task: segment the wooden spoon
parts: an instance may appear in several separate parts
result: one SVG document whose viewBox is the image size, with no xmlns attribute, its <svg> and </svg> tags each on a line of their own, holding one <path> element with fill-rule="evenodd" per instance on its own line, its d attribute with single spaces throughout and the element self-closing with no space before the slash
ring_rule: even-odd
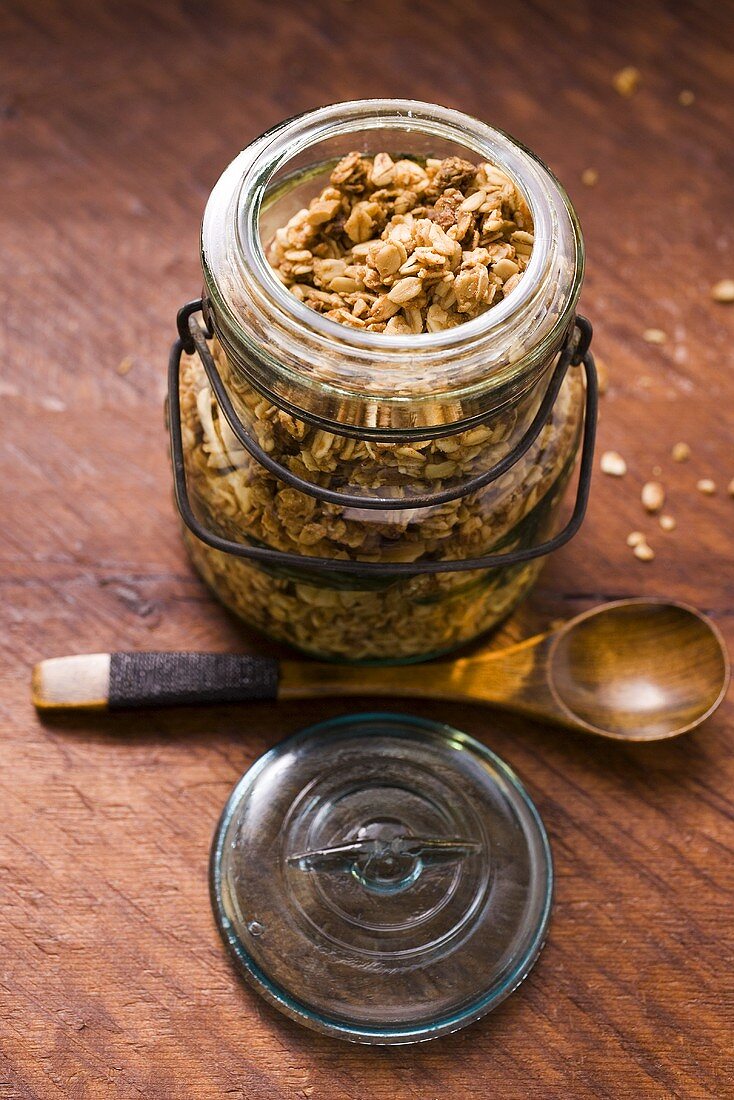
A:
<svg viewBox="0 0 734 1100">
<path fill-rule="evenodd" d="M 725 695 L 730 673 L 728 656 L 721 634 L 708 618 L 685 604 L 641 598 L 608 603 L 572 619 L 557 631 L 537 636 L 505 649 L 482 652 L 464 658 L 421 665 L 367 667 L 222 654 L 180 653 L 96 654 L 47 660 L 36 666 L 33 675 L 33 701 L 37 708 L 95 708 L 241 701 L 266 698 L 291 699 L 352 695 L 392 695 L 480 702 L 616 740 L 648 741 L 673 737 L 695 728 L 715 711 Z"/>
</svg>

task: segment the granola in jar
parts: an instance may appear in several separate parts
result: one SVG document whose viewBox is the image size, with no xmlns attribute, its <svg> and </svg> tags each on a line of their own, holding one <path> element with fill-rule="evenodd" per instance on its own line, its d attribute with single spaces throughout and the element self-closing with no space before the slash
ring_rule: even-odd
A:
<svg viewBox="0 0 734 1100">
<path fill-rule="evenodd" d="M 532 273 L 538 207 L 500 164 L 450 151 L 443 157 L 395 144 L 369 152 L 352 151 L 284 178 L 257 210 L 262 255 L 223 263 L 205 222 L 203 241 L 213 364 L 241 427 L 267 458 L 269 469 L 253 455 L 223 413 L 207 371 L 197 354 L 183 354 L 180 372 L 180 411 L 187 489 L 199 523 L 231 546 L 250 545 L 290 555 L 288 562 L 246 560 L 186 533 L 188 549 L 201 574 L 228 607 L 265 632 L 324 658 L 374 662 L 422 659 L 462 644 L 498 623 L 528 591 L 542 566 L 542 557 L 503 566 L 437 573 L 422 571 L 427 562 L 462 561 L 539 545 L 561 527 L 559 505 L 575 462 L 583 420 L 584 382 L 578 370 L 569 369 L 549 410 L 544 401 L 568 332 L 580 283 L 581 260 L 577 226 L 566 210 L 557 235 L 566 251 L 548 243 L 548 219 L 542 225 L 542 279 Z M 372 563 L 396 563 L 404 573 L 378 577 L 368 569 Z M 268 268 L 245 287 L 238 281 L 260 262 Z M 328 561 L 356 563 L 350 573 L 329 573 Z"/>
</svg>

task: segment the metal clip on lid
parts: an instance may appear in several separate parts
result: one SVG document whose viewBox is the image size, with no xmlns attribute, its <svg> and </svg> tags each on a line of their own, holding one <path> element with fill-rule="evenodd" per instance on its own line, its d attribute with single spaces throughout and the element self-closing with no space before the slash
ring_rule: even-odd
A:
<svg viewBox="0 0 734 1100">
<path fill-rule="evenodd" d="M 268 564 L 308 569 L 315 572 L 387 576 L 456 572 L 520 564 L 551 553 L 567 543 L 579 530 L 587 508 L 592 470 L 598 406 L 598 381 L 591 348 L 592 326 L 586 318 L 577 315 L 540 406 L 525 434 L 511 451 L 493 467 L 453 488 L 407 498 L 363 496 L 327 489 L 300 478 L 264 451 L 237 416 L 207 342 L 213 333 L 201 325 L 194 315 L 202 310 L 203 302 L 198 298 L 180 309 L 177 320 L 179 337 L 172 346 L 169 361 L 168 386 L 169 420 L 176 504 L 187 527 L 202 542 L 227 554 Z M 550 415 L 569 367 L 583 364 L 586 380 L 586 398 L 582 452 L 576 501 L 571 518 L 561 532 L 535 547 L 469 559 L 398 563 L 349 561 L 300 555 L 223 538 L 203 525 L 194 513 L 188 494 L 180 415 L 180 372 L 182 352 L 190 354 L 197 351 L 220 409 L 239 442 L 255 461 L 284 483 L 316 499 L 339 506 L 373 510 L 427 509 L 467 496 L 501 477 L 523 457 L 537 438 Z"/>
<path fill-rule="evenodd" d="M 305 872 L 345 873 L 353 876 L 364 888 L 377 893 L 395 893 L 407 889 L 417 881 L 424 868 L 440 864 L 460 863 L 467 855 L 480 850 L 477 841 L 457 837 L 445 838 L 413 836 L 396 821 L 378 821 L 361 829 L 356 840 L 290 856 L 287 861 L 289 865 Z"/>
</svg>

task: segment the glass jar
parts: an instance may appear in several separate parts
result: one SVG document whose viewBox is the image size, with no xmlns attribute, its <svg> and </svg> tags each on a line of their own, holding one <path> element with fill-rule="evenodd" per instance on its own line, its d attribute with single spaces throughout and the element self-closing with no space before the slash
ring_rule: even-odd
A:
<svg viewBox="0 0 734 1100">
<path fill-rule="evenodd" d="M 544 164 L 505 134 L 456 111 L 412 101 L 373 100 L 329 106 L 288 120 L 260 137 L 231 163 L 209 196 L 202 227 L 203 298 L 182 308 L 168 375 L 175 490 L 190 554 L 200 573 L 227 606 L 266 633 L 322 658 L 375 663 L 422 660 L 463 644 L 500 622 L 529 590 L 547 553 L 571 538 L 583 519 L 592 459 L 597 396 L 588 323 L 574 316 L 584 271 L 581 233 L 568 197 Z M 335 163 L 353 149 L 413 158 L 460 156 L 497 165 L 512 180 L 533 213 L 535 240 L 525 275 L 509 296 L 474 319 L 437 333 L 394 335 L 348 327 L 311 310 L 278 280 L 264 251 L 276 232 L 324 186 Z M 584 435 L 584 452 L 576 508 L 563 531 L 558 509 Z"/>
</svg>

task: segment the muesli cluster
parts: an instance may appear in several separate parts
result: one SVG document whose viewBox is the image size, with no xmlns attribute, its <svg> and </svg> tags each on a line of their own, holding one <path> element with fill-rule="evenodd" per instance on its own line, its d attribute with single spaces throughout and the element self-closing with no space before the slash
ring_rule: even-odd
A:
<svg viewBox="0 0 734 1100">
<path fill-rule="evenodd" d="M 521 280 L 530 258 L 534 240 L 532 216 L 525 200 L 507 175 L 487 162 L 476 165 L 455 156 L 418 162 L 410 159 L 395 159 L 383 152 L 371 157 L 353 151 L 333 168 L 328 186 L 276 233 L 268 256 L 280 280 L 311 308 L 337 322 L 364 330 L 392 334 L 414 334 L 439 331 L 475 318 L 512 292 Z"/>
</svg>

